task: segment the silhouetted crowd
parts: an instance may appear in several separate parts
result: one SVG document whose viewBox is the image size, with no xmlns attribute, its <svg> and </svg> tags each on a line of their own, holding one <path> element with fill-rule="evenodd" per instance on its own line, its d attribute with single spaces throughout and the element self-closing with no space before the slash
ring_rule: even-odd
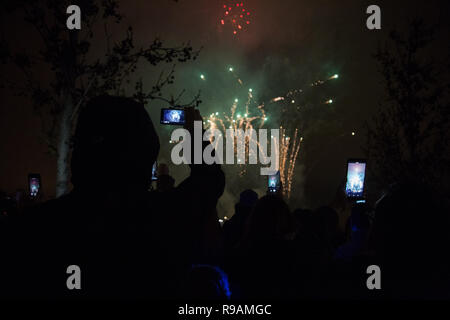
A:
<svg viewBox="0 0 450 320">
<path fill-rule="evenodd" d="M 177 185 L 164 168 L 160 172 L 155 190 L 149 190 L 153 165 L 159 153 L 159 140 L 150 118 L 143 106 L 127 98 L 104 96 L 92 99 L 81 112 L 74 137 L 71 166 L 73 190 L 62 197 L 27 208 L 0 220 L 1 255 L 0 264 L 0 298 L 102 299 L 208 299 L 215 300 L 238 299 L 450 299 L 450 215 L 441 199 L 419 184 L 411 182 L 390 186 L 372 209 L 364 203 L 348 203 L 343 194 L 341 201 L 350 212 L 346 219 L 330 206 L 323 206 L 313 211 L 301 209 L 291 211 L 281 195 L 266 195 L 260 198 L 253 190 L 242 191 L 233 216 L 221 226 L 216 208 L 225 186 L 225 176 L 219 164 L 190 165 L 190 176 Z M 69 265 L 78 265 L 81 271 L 81 290 L 69 290 L 66 283 Z M 381 290 L 369 290 L 367 268 L 372 265 L 380 266 L 381 274 Z M 192 130 L 193 120 L 202 120 L 197 110 L 186 110 L 186 129 Z"/>
</svg>

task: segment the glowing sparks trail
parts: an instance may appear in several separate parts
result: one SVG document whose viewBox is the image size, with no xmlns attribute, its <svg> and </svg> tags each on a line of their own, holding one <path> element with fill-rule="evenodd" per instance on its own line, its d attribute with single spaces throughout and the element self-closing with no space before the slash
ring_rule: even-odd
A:
<svg viewBox="0 0 450 320">
<path fill-rule="evenodd" d="M 295 165 L 299 154 L 301 143 L 303 139 L 298 133 L 298 129 L 295 129 L 293 138 L 286 136 L 286 129 L 280 126 L 280 145 L 278 149 L 279 151 L 280 178 L 282 185 L 282 191 L 284 196 L 289 199 L 291 194 L 292 184 L 294 176 Z"/>
<path fill-rule="evenodd" d="M 238 164 L 242 166 L 246 163 L 248 163 L 248 159 L 253 152 L 257 152 L 260 147 L 259 141 L 254 136 L 246 134 L 251 129 L 258 128 L 262 128 L 267 118 L 264 109 L 264 105 L 256 105 L 256 108 L 251 106 L 256 104 L 253 98 L 252 91 L 249 89 L 247 100 L 245 104 L 245 111 L 244 115 L 237 112 L 238 104 L 238 99 L 235 99 L 230 110 L 230 114 L 223 113 L 223 117 L 220 116 L 218 112 L 213 113 L 208 117 L 204 119 L 205 128 L 216 129 L 226 132 L 226 129 L 231 129 L 235 132 L 234 139 L 234 152 L 236 157 L 238 151 L 237 142 L 241 139 L 243 139 L 245 148 L 245 162 L 241 164 L 238 158 Z M 249 147 L 251 142 L 256 142 L 257 150 L 253 150 Z M 242 167 L 240 173 L 241 177 L 246 172 L 245 167 Z M 253 115 L 254 111 L 258 114 Z"/>
<path fill-rule="evenodd" d="M 322 80 L 318 80 L 302 89 L 292 89 L 281 96 L 277 96 L 271 99 L 265 100 L 267 105 L 278 104 L 273 122 L 278 121 L 276 126 L 283 125 L 280 129 L 280 136 L 279 145 L 276 149 L 279 153 L 280 176 L 283 195 L 288 199 L 290 198 L 295 176 L 295 168 L 303 138 L 300 136 L 299 129 L 304 133 L 305 128 L 309 127 L 304 123 L 309 117 L 305 114 L 306 106 L 301 102 L 308 101 L 301 97 L 316 87 L 339 78 L 338 73 L 327 77 Z M 239 77 L 233 66 L 228 66 L 226 69 L 234 78 L 242 89 L 244 89 L 247 95 L 246 99 L 243 99 L 238 95 L 231 98 L 232 103 L 229 112 L 214 112 L 204 118 L 204 122 L 205 129 L 219 129 L 224 133 L 228 129 L 232 129 L 234 133 L 234 156 L 238 155 L 238 141 L 244 141 L 245 151 L 245 158 L 239 159 L 236 164 L 239 165 L 239 176 L 244 176 L 247 171 L 247 166 L 249 158 L 253 152 L 258 152 L 260 145 L 258 139 L 247 132 L 251 129 L 258 129 L 264 127 L 270 118 L 267 116 L 264 102 L 256 102 L 254 95 L 255 88 L 245 88 L 244 83 Z M 314 102 L 314 105 L 332 104 L 336 102 L 332 99 L 327 97 L 325 102 L 323 97 Z M 255 150 L 251 148 L 251 143 L 255 143 L 257 147 Z M 201 80 L 206 80 L 204 74 L 200 75 Z M 291 111 L 304 110 L 300 113 Z M 278 114 L 282 118 L 277 118 Z M 351 135 L 356 135 L 353 131 Z"/>
<path fill-rule="evenodd" d="M 278 97 L 271 99 L 270 102 L 276 102 L 284 100 L 284 97 Z"/>
<path fill-rule="evenodd" d="M 234 77 L 241 86 L 243 85 L 243 82 L 237 75 L 234 71 L 233 67 L 229 67 L 228 70 Z M 250 92 L 252 92 L 252 89 L 249 89 Z"/>
<path fill-rule="evenodd" d="M 288 91 L 284 96 L 282 96 L 276 97 L 270 100 L 270 102 L 277 102 L 287 100 L 291 99 L 290 98 L 303 93 L 305 91 L 302 89 L 296 89 Z M 310 84 L 311 87 L 316 87 L 324 84 L 328 81 L 329 81 L 340 78 L 338 74 L 335 74 L 331 76 L 324 80 L 318 80 Z M 324 103 L 329 103 L 327 104 L 333 103 L 333 99 L 329 99 Z M 292 99 L 291 102 L 293 104 L 295 103 L 295 99 Z"/>
<path fill-rule="evenodd" d="M 303 99 L 299 96 L 305 93 L 303 89 L 294 89 L 289 91 L 283 96 L 274 97 L 268 102 L 280 104 L 282 105 L 282 118 L 281 123 L 287 122 L 287 129 L 293 128 L 291 130 L 287 131 L 285 127 L 280 127 L 280 144 L 279 148 L 280 156 L 280 178 L 282 183 L 283 195 L 288 199 L 290 198 L 293 182 L 296 162 L 300 151 L 300 146 L 303 139 L 299 134 L 298 126 L 303 127 L 301 123 L 305 121 L 305 114 L 291 113 L 292 110 L 301 110 L 299 102 Z M 338 74 L 335 74 L 323 80 L 318 80 L 312 83 L 309 88 L 321 86 L 327 82 L 340 78 Z M 328 99 L 323 103 L 328 104 L 334 103 L 333 99 Z M 286 135 L 288 133 L 293 134 L 293 138 Z"/>
<path fill-rule="evenodd" d="M 223 113 L 222 116 L 217 112 L 213 113 L 208 117 L 204 119 L 205 128 L 218 129 L 222 130 L 222 132 L 226 132 L 226 129 L 231 129 L 235 132 L 234 141 L 234 153 L 237 154 L 237 141 L 243 138 L 245 147 L 245 163 L 240 163 L 238 158 L 238 164 L 242 166 L 246 163 L 248 163 L 248 158 L 252 152 L 257 152 L 257 150 L 253 150 L 249 147 L 251 142 L 255 142 L 258 150 L 260 146 L 258 140 L 252 141 L 255 137 L 247 134 L 248 130 L 258 128 L 262 128 L 264 124 L 268 119 L 264 109 L 264 104 L 257 104 L 253 96 L 253 89 L 249 87 L 247 94 L 247 98 L 244 109 L 246 113 L 242 114 L 237 112 L 239 99 L 235 98 L 230 110 L 230 114 Z M 243 87 L 243 82 L 234 71 L 233 67 L 229 66 L 228 70 L 238 82 Z M 240 174 L 242 176 L 246 172 L 245 167 L 242 167 Z M 240 136 L 244 134 L 244 138 Z"/>
</svg>

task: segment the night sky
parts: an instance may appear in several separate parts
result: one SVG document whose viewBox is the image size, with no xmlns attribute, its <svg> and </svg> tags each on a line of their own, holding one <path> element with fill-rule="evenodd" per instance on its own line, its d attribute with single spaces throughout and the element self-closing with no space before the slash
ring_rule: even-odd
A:
<svg viewBox="0 0 450 320">
<path fill-rule="evenodd" d="M 235 98 L 241 97 L 251 87 L 256 101 L 266 102 L 293 89 L 302 88 L 315 81 L 339 74 L 339 79 L 326 84 L 315 97 L 328 96 L 334 100 L 332 105 L 315 103 L 317 108 L 327 108 L 320 119 L 308 119 L 307 133 L 299 157 L 292 196 L 294 205 L 312 207 L 329 202 L 345 176 L 346 158 L 365 156 L 361 148 L 366 141 L 364 126 L 383 99 L 383 89 L 376 62 L 372 56 L 394 28 L 402 30 L 407 28 L 409 19 L 418 16 L 435 23 L 441 23 L 443 28 L 437 38 L 443 42 L 449 24 L 444 14 L 449 12 L 448 1 L 413 1 L 259 0 L 242 1 L 250 14 L 247 29 L 234 35 L 231 28 L 221 25 L 224 0 L 181 0 L 177 2 L 157 0 L 153 1 L 122 1 L 120 9 L 126 16 L 124 23 L 114 31 L 114 36 L 120 40 L 127 24 L 133 25 L 137 44 L 146 44 L 158 36 L 169 44 L 176 44 L 190 40 L 193 48 L 203 48 L 197 60 L 177 65 L 175 84 L 163 92 L 167 96 L 185 89 L 184 99 L 186 103 L 200 89 L 202 103 L 199 107 L 203 117 L 217 111 L 227 113 Z M 29 99 L 15 97 L 2 88 L 0 115 L 0 189 L 12 192 L 18 188 L 26 188 L 28 172 L 41 172 L 45 194 L 50 197 L 55 191 L 55 157 L 47 153 L 47 147 L 41 138 L 39 117 L 34 114 Z M 18 48 L 25 48 L 31 52 L 39 48 L 38 39 L 18 16 L 2 17 L 2 34 Z M 265 192 L 265 177 L 249 177 L 245 184 L 240 182 L 234 171 L 226 169 L 227 187 L 218 209 L 225 215 L 234 204 L 236 194 L 249 185 L 261 192 Z M 160 101 L 152 101 L 147 108 L 159 133 L 162 146 L 159 161 L 169 163 L 171 172 L 178 182 L 189 173 L 187 168 L 170 165 L 169 128 L 159 126 L 159 109 L 166 106 Z M 371 31 L 366 28 L 366 7 L 371 4 L 378 4 L 382 11 L 382 30 Z M 151 86 L 160 69 L 147 67 L 139 68 L 135 77 L 142 77 L 147 86 Z M 266 104 L 265 109 L 269 117 L 266 128 L 277 128 L 276 120 L 280 112 L 275 104 Z M 3 66 L 2 76 L 19 80 L 21 76 L 11 66 Z M 95 51 L 101 55 L 103 44 L 99 40 Z M 239 87 L 234 74 L 244 83 Z M 232 65 L 234 76 L 227 70 Z M 41 73 L 44 80 L 46 71 L 44 67 Z"/>
</svg>

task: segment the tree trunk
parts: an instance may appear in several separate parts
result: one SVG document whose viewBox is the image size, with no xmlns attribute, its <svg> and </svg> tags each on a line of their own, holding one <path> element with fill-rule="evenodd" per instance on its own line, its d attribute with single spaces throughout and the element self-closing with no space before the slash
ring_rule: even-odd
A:
<svg viewBox="0 0 450 320">
<path fill-rule="evenodd" d="M 75 81 L 74 77 L 76 73 L 77 58 L 76 53 L 76 49 L 78 42 L 78 33 L 69 31 L 68 36 L 68 41 L 62 52 L 63 52 L 64 70 L 65 76 L 60 79 L 65 89 L 62 91 L 63 103 L 63 108 L 60 120 L 60 125 L 57 146 L 57 164 L 56 187 L 56 197 L 59 197 L 68 192 L 70 173 L 69 167 L 70 141 L 72 133 L 72 117 L 74 109 L 74 103 L 72 93 L 75 88 Z"/>
<path fill-rule="evenodd" d="M 72 131 L 72 124 L 71 117 L 73 110 L 73 103 L 72 98 L 70 93 L 68 93 L 66 99 L 64 107 L 61 115 L 59 133 L 57 147 L 57 163 L 56 186 L 56 197 L 59 197 L 68 192 L 69 181 L 70 177 L 69 163 L 70 147 L 70 142 Z"/>
</svg>

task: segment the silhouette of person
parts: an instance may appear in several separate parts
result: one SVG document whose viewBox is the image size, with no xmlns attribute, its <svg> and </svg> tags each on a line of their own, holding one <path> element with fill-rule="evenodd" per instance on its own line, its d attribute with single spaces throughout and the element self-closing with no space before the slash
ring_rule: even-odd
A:
<svg viewBox="0 0 450 320">
<path fill-rule="evenodd" d="M 235 206 L 235 213 L 230 219 L 225 222 L 223 226 L 225 241 L 226 246 L 231 249 L 236 247 L 239 243 L 243 235 L 245 229 L 245 225 L 250 214 L 258 199 L 258 196 L 256 192 L 250 189 L 247 189 L 240 194 L 240 198 L 239 202 Z"/>
<path fill-rule="evenodd" d="M 215 205 L 223 190 L 224 177 L 219 165 L 202 165 L 191 166 L 191 174 L 180 186 L 170 193 L 178 202 L 168 201 L 165 197 L 155 198 L 148 193 L 153 164 L 159 152 L 159 140 L 150 118 L 143 105 L 124 97 L 101 96 L 92 99 L 80 113 L 74 137 L 71 166 L 73 190 L 68 194 L 27 211 L 19 220 L 10 223 L 6 228 L 8 232 L 2 235 L 7 239 L 7 263 L 2 268 L 8 276 L 1 289 L 2 295 L 24 297 L 59 298 L 119 298 L 162 297 L 171 295 L 193 252 L 197 252 L 203 243 L 192 235 L 197 231 L 188 221 L 202 219 Z M 66 270 L 69 265 L 78 265 L 81 270 L 81 290 L 68 290 L 66 283 L 68 276 Z M 175 260 L 181 267 L 174 269 L 165 267 L 173 265 Z M 161 272 L 169 275 L 163 284 Z M 176 256 L 180 252 L 186 253 L 177 258 L 165 259 Z"/>
<path fill-rule="evenodd" d="M 376 257 L 382 273 L 382 290 L 385 298 L 416 299 L 450 299 L 450 259 L 448 254 L 450 239 L 448 231 L 450 226 L 450 218 L 442 200 L 423 185 L 413 182 L 393 184 L 376 204 L 373 235 L 373 240 Z"/>
<path fill-rule="evenodd" d="M 248 298 L 273 298 L 281 296 L 286 297 L 291 296 L 293 288 L 289 286 L 292 281 L 292 273 L 294 266 L 295 255 L 293 238 L 295 234 L 295 223 L 287 205 L 279 195 L 266 195 L 258 200 L 249 217 L 244 236 L 238 253 L 234 259 L 238 266 L 233 267 L 233 271 L 238 273 L 234 275 L 242 285 L 242 294 Z"/>
</svg>

